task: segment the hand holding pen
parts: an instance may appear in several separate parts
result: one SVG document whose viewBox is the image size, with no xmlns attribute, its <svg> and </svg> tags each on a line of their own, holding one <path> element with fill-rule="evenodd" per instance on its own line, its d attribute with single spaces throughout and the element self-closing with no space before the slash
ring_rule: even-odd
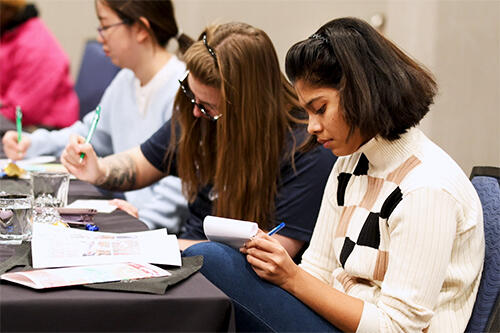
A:
<svg viewBox="0 0 500 333">
<path fill-rule="evenodd" d="M 293 261 L 289 254 L 278 238 L 273 237 L 269 235 L 274 230 L 278 230 L 283 228 L 284 224 L 276 227 L 267 234 L 260 230 L 257 235 L 247 242 L 244 247 L 240 249 L 240 252 L 246 255 L 247 261 L 258 276 L 281 287 L 296 273 L 299 268 Z"/>
<path fill-rule="evenodd" d="M 86 138 L 78 135 L 71 135 L 68 144 L 61 155 L 61 162 L 68 170 L 71 173 L 79 179 L 92 183 L 94 183 L 101 175 L 103 171 L 100 168 L 99 160 L 93 148 L 89 143 L 93 135 L 99 119 L 100 107 L 98 107 L 94 115 L 89 132 Z"/>
<path fill-rule="evenodd" d="M 87 143 L 85 139 L 81 135 L 72 134 L 70 137 L 69 142 L 62 153 L 60 159 L 64 167 L 72 174 L 79 179 L 87 182 L 94 183 L 102 175 L 102 171 L 100 170 L 99 159 L 91 144 Z M 82 163 L 80 163 L 81 156 L 81 152 L 85 153 L 85 157 Z"/>
<path fill-rule="evenodd" d="M 24 158 L 28 149 L 31 144 L 31 140 L 29 136 L 23 135 L 22 130 L 22 112 L 20 106 L 17 106 L 15 115 L 16 121 L 16 131 L 11 130 L 6 132 L 2 139 L 3 149 L 7 157 L 12 160 L 19 160 Z"/>
</svg>

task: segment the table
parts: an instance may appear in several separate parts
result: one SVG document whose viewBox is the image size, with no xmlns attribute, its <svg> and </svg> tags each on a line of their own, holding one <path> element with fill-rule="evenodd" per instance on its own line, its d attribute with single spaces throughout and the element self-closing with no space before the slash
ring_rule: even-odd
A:
<svg viewBox="0 0 500 333">
<path fill-rule="evenodd" d="M 4 281 L 0 282 L 0 332 L 20 331 L 55 332 L 80 331 L 97 332 L 152 331 L 234 331 L 234 309 L 230 299 L 198 272 L 176 285 L 168 288 L 165 295 L 157 295 L 126 292 L 95 290 L 83 287 L 70 287 L 39 291 Z M 118 210 L 110 214 L 97 214 L 95 220 L 103 232 L 126 232 L 148 230 L 145 224 L 122 211 Z M 76 180 L 71 180 L 69 198 L 69 203 L 77 198 L 102 198 L 101 193 L 90 184 Z M 0 261 L 5 260 L 13 254 L 14 246 L 0 245 Z"/>
</svg>

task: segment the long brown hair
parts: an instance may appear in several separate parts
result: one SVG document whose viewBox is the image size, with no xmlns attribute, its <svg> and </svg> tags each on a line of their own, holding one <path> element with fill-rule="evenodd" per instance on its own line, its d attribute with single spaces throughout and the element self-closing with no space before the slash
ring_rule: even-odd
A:
<svg viewBox="0 0 500 333">
<path fill-rule="evenodd" d="M 287 153 L 286 144 L 294 124 L 303 122 L 292 114 L 294 109 L 300 109 L 297 99 L 292 87 L 280 71 L 278 59 L 270 38 L 261 30 L 243 23 L 229 23 L 210 27 L 205 30 L 208 45 L 214 50 L 216 57 L 210 54 L 202 41 L 198 40 L 185 52 L 184 59 L 191 75 L 204 84 L 221 90 L 220 112 L 223 116 L 215 122 L 193 116 L 193 106 L 182 92 L 178 93 L 174 106 L 171 143 L 167 158 L 176 153 L 177 169 L 183 184 L 183 190 L 191 202 L 205 185 L 212 184 L 216 197 L 212 213 L 218 216 L 255 221 L 263 228 L 268 228 L 273 221 L 281 161 L 285 158 L 293 159 L 294 146 Z"/>
</svg>

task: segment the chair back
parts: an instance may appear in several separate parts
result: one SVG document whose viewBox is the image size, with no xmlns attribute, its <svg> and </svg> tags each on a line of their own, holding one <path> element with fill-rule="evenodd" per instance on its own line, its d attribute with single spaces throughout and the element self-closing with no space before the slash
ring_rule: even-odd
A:
<svg viewBox="0 0 500 333">
<path fill-rule="evenodd" d="M 111 82 L 120 69 L 119 67 L 115 66 L 105 54 L 100 43 L 95 40 L 89 40 L 86 43 L 77 79 L 75 86 L 75 90 L 79 98 L 80 112 L 80 120 L 89 112 L 95 109 L 99 102 L 105 90 Z"/>
<path fill-rule="evenodd" d="M 483 209 L 485 240 L 485 258 L 483 270 L 479 288 L 472 314 L 465 332 L 474 332 L 499 331 L 500 319 L 499 299 L 500 289 L 500 168 L 494 167 L 475 167 L 472 172 L 471 179 L 473 185 L 478 193 Z"/>
</svg>

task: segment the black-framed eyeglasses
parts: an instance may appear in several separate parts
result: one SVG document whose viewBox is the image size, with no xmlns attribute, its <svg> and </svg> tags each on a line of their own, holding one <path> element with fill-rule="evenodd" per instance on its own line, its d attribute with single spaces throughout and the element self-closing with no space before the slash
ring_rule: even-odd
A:
<svg viewBox="0 0 500 333">
<path fill-rule="evenodd" d="M 102 39 L 105 39 L 103 32 L 111 28 L 119 25 L 126 24 L 128 23 L 124 21 L 120 21 L 122 22 L 119 22 L 105 26 L 101 26 L 97 27 L 97 30 L 99 34 Z"/>
<path fill-rule="evenodd" d="M 191 91 L 187 82 L 187 78 L 189 74 L 189 70 L 188 69 L 182 79 L 178 80 L 181 89 L 185 95 L 193 105 L 193 106 L 197 106 L 202 113 L 209 119 L 213 121 L 217 121 L 222 115 L 223 114 L 219 114 L 215 116 L 210 115 L 210 113 L 203 104 L 199 103 L 196 102 L 196 99 L 192 91 Z"/>
<path fill-rule="evenodd" d="M 207 40 L 207 36 L 206 32 L 203 32 L 202 36 L 202 40 L 210 55 L 214 58 L 216 67 L 218 67 L 217 61 L 217 57 L 214 50 L 209 46 Z"/>
</svg>

